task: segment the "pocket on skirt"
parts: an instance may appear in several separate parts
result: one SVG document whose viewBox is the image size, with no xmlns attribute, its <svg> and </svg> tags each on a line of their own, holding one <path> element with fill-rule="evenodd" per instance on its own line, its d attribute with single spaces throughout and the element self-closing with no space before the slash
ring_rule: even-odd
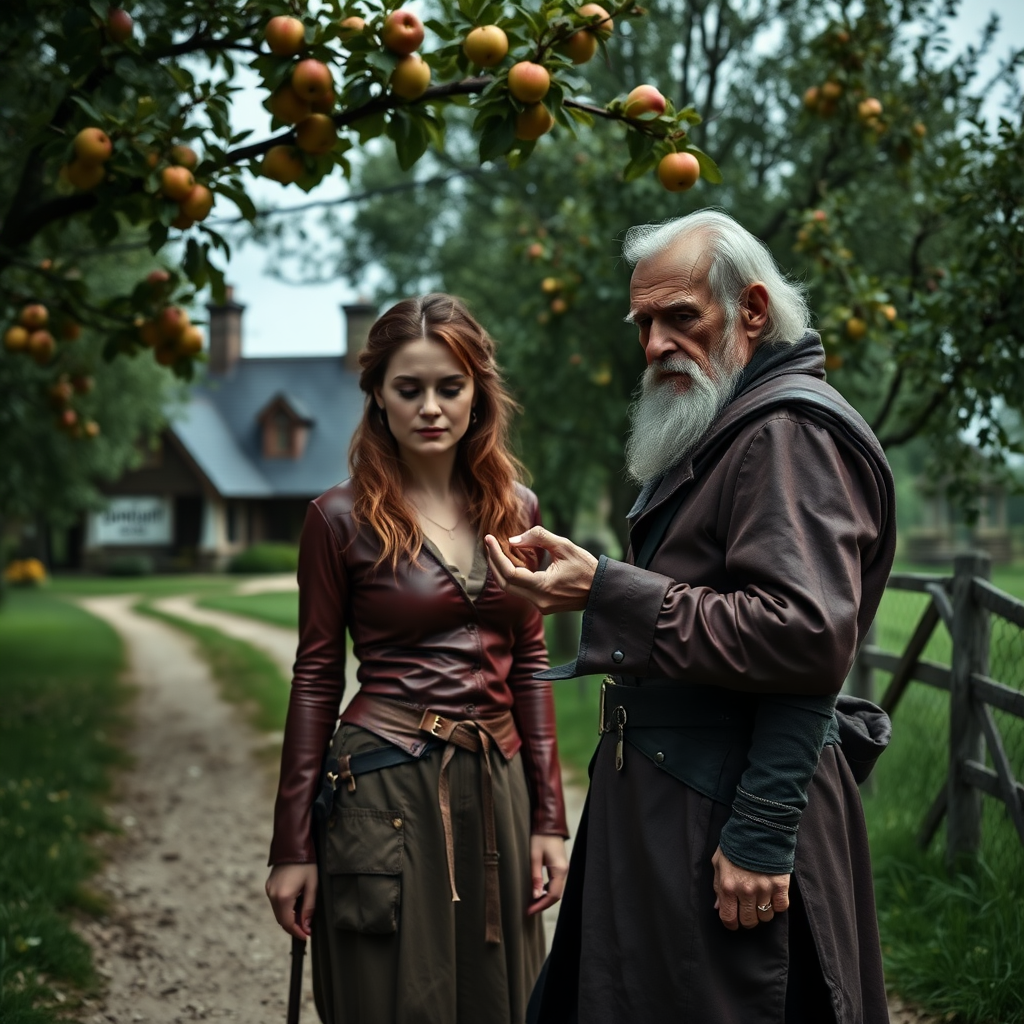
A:
<svg viewBox="0 0 1024 1024">
<path fill-rule="evenodd" d="M 362 808 L 335 808 L 328 825 L 325 848 L 326 871 L 329 876 L 333 923 L 336 928 L 367 934 L 388 934 L 396 932 L 401 893 L 401 876 L 404 857 L 404 822 L 400 811 Z"/>
</svg>

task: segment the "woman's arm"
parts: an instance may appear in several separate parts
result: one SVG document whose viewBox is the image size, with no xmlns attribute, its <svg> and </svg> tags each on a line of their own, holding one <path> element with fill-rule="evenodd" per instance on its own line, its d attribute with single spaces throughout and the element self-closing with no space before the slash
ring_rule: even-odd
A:
<svg viewBox="0 0 1024 1024">
<path fill-rule="evenodd" d="M 345 612 L 348 596 L 345 570 L 341 560 L 339 540 L 316 501 L 309 506 L 301 538 L 298 573 L 299 587 L 299 638 L 282 749 L 281 772 L 274 817 L 274 831 L 269 861 L 272 865 L 316 862 L 311 833 L 311 809 L 326 747 L 336 723 L 345 682 Z"/>
</svg>

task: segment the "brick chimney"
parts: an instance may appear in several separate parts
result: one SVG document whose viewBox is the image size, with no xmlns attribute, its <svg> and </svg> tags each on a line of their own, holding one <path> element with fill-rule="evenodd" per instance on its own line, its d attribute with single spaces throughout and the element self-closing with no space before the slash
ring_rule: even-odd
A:
<svg viewBox="0 0 1024 1024">
<path fill-rule="evenodd" d="M 377 317 L 377 307 L 364 302 L 358 302 L 353 304 L 342 305 L 346 326 L 346 350 L 343 358 L 346 370 L 358 374 L 360 370 L 358 359 L 360 353 L 366 345 L 370 328 Z"/>
<path fill-rule="evenodd" d="M 233 300 L 233 287 L 229 286 L 225 290 L 225 302 L 221 305 L 209 304 L 207 308 L 209 315 L 209 371 L 215 374 L 227 374 L 241 357 L 242 336 L 241 327 L 242 315 L 246 307 Z"/>
</svg>

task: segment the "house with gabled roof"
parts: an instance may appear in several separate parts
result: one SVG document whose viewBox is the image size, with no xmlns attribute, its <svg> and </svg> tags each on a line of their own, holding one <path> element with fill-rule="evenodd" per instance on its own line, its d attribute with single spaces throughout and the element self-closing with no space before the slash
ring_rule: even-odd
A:
<svg viewBox="0 0 1024 1024">
<path fill-rule="evenodd" d="M 247 357 L 242 354 L 243 305 L 235 301 L 230 291 L 224 305 L 210 305 L 207 369 L 140 465 L 104 489 L 109 498 L 108 507 L 87 516 L 78 563 L 97 569 L 126 556 L 145 556 L 158 570 L 220 567 L 248 545 L 265 541 L 295 542 L 298 538 L 308 502 L 347 475 L 348 444 L 362 414 L 364 399 L 358 385 L 358 358 L 377 308 L 363 303 L 343 306 L 348 346 L 342 356 Z"/>
</svg>

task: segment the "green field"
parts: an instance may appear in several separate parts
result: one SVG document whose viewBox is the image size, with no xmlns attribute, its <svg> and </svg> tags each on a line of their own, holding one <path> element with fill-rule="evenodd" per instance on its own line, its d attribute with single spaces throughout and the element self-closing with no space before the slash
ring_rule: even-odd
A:
<svg viewBox="0 0 1024 1024">
<path fill-rule="evenodd" d="M 92 912 L 102 908 L 86 883 L 100 863 L 88 837 L 109 828 L 102 807 L 112 768 L 125 762 L 117 744 L 127 692 L 119 680 L 123 657 L 118 637 L 108 626 L 46 590 L 11 590 L 0 612 L 0 650 L 4 666 L 0 678 L 0 1002 L 0 1021 L 37 1024 L 62 1019 L 60 999 L 70 1009 L 77 990 L 89 990 L 96 982 L 88 946 L 70 929 L 66 913 L 73 909 Z"/>
<path fill-rule="evenodd" d="M 227 594 L 204 597 L 198 602 L 200 606 L 235 613 L 287 628 L 298 628 L 298 591 L 287 591 L 246 595 Z"/>
</svg>

